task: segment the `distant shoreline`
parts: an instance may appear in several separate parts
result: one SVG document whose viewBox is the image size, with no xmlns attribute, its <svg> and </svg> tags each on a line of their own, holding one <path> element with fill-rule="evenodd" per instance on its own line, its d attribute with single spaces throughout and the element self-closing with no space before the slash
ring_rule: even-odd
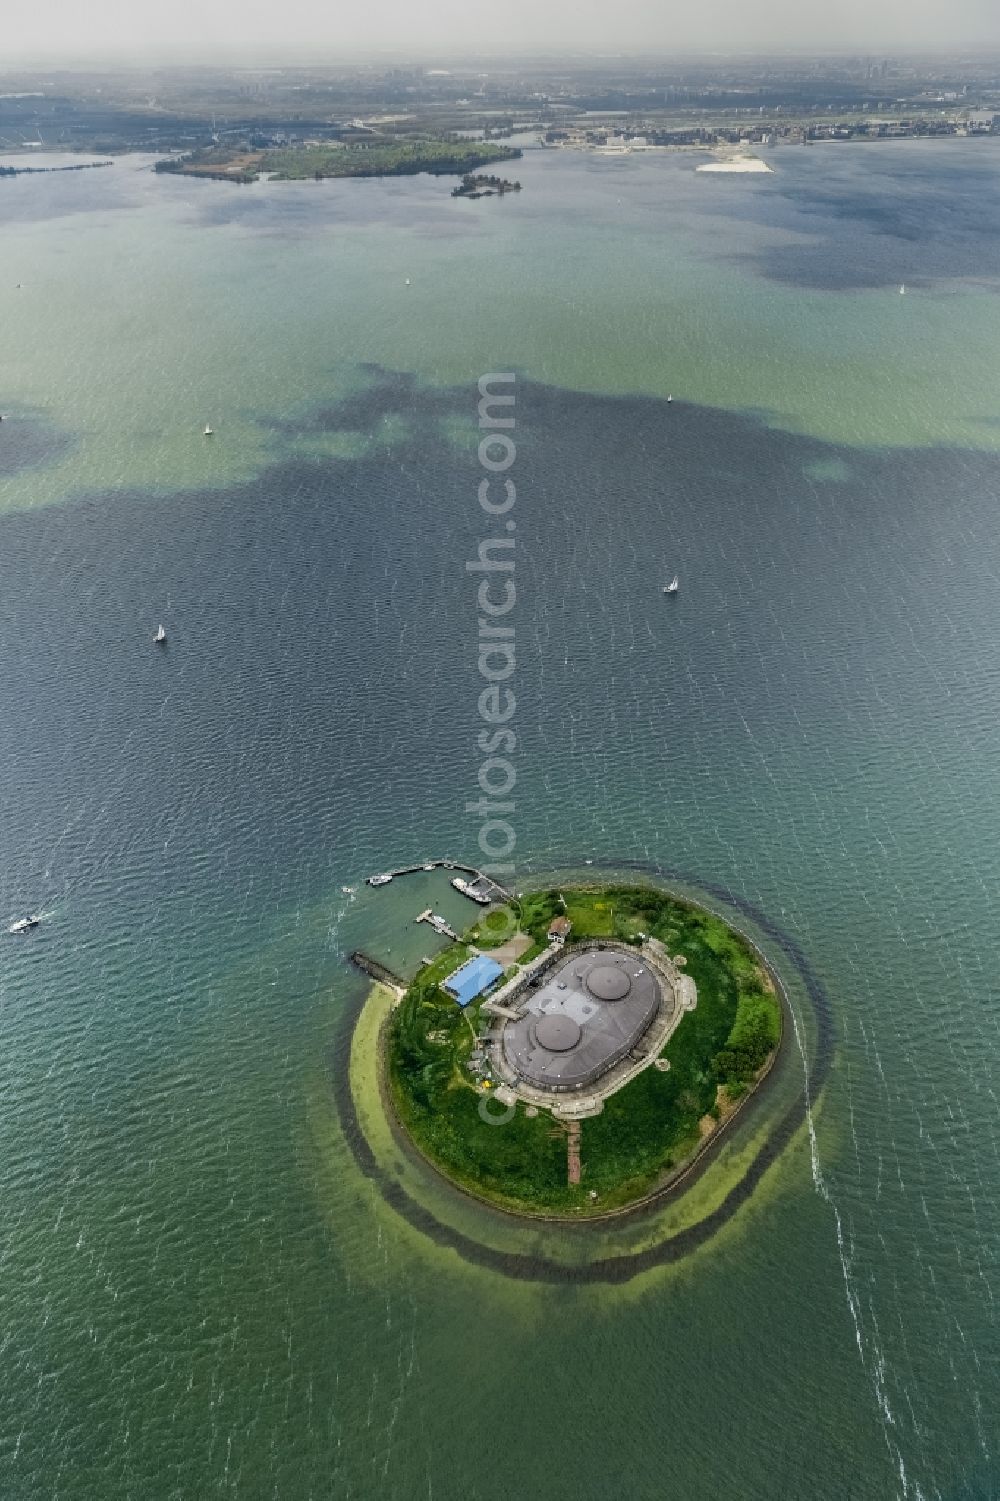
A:
<svg viewBox="0 0 1000 1501">
<path fill-rule="evenodd" d="M 35 175 L 59 172 L 78 172 L 84 170 L 114 166 L 114 161 L 110 159 L 69 164 L 57 166 L 25 167 L 0 166 L 0 177 L 11 177 L 25 175 Z"/>
</svg>

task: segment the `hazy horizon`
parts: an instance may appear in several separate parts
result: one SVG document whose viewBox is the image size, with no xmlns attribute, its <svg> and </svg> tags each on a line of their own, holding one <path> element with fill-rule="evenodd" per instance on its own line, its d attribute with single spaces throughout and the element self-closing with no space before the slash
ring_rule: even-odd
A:
<svg viewBox="0 0 1000 1501">
<path fill-rule="evenodd" d="M 12 11 L 6 22 L 0 67 L 108 63 L 286 63 L 388 62 L 405 58 L 520 57 L 533 54 L 622 59 L 639 56 L 888 52 L 900 55 L 1000 48 L 1000 24 L 994 0 L 957 0 L 945 10 L 927 5 L 916 10 L 905 0 L 885 0 L 877 9 L 866 0 L 846 0 L 835 10 L 807 13 L 796 0 L 773 0 L 753 10 L 740 0 L 720 0 L 709 14 L 676 4 L 668 8 L 643 0 L 615 13 L 604 3 L 553 0 L 541 7 L 528 0 L 512 0 L 484 24 L 483 13 L 446 0 L 418 12 L 403 0 L 388 0 L 377 12 L 332 14 L 315 0 L 287 0 L 280 10 L 259 1 L 245 6 L 233 0 L 175 0 L 169 8 L 144 0 L 99 0 L 84 9 L 66 0 L 41 0 L 35 6 Z"/>
</svg>

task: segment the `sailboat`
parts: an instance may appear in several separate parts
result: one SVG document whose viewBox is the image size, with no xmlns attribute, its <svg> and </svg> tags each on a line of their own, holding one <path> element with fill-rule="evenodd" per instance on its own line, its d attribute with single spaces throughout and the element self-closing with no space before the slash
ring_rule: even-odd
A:
<svg viewBox="0 0 1000 1501">
<path fill-rule="evenodd" d="M 668 585 L 663 586 L 663 593 L 668 595 L 677 593 L 679 589 L 679 581 L 678 576 L 675 575 Z"/>
<path fill-rule="evenodd" d="M 157 644 L 165 644 L 167 640 L 167 635 L 164 627 L 161 622 L 153 640 Z"/>
<path fill-rule="evenodd" d="M 905 295 L 906 289 L 904 284 L 901 284 L 899 288 L 899 292 L 900 296 Z"/>
<path fill-rule="evenodd" d="M 214 435 L 214 431 L 210 424 L 205 424 L 203 435 L 207 437 Z"/>
</svg>

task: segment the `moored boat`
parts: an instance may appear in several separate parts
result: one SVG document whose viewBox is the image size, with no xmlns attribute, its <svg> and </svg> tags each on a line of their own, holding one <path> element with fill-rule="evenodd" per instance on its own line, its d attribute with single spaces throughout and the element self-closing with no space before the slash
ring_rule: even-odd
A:
<svg viewBox="0 0 1000 1501">
<path fill-rule="evenodd" d="M 469 882 L 462 877 L 456 877 L 451 880 L 452 887 L 474 901 L 482 905 L 489 905 L 490 900 L 489 896 L 475 888 L 474 884 Z"/>
</svg>

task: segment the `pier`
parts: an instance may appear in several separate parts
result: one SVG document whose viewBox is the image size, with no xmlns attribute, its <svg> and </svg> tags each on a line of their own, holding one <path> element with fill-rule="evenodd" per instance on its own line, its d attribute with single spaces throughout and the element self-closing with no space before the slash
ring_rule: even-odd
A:
<svg viewBox="0 0 1000 1501">
<path fill-rule="evenodd" d="M 481 905 L 503 904 L 511 900 L 513 894 L 491 877 L 475 867 L 449 860 L 437 859 L 421 862 L 382 872 L 367 878 L 367 884 L 376 886 L 386 884 L 393 879 L 402 876 L 441 869 L 457 872 L 459 877 L 452 880 L 452 885 L 464 895 Z M 463 874 L 472 880 L 458 882 Z"/>
<path fill-rule="evenodd" d="M 429 908 L 420 913 L 416 919 L 418 923 L 425 922 L 437 933 L 454 941 L 458 940 L 458 935 L 451 927 L 444 918 L 434 912 Z"/>
</svg>

